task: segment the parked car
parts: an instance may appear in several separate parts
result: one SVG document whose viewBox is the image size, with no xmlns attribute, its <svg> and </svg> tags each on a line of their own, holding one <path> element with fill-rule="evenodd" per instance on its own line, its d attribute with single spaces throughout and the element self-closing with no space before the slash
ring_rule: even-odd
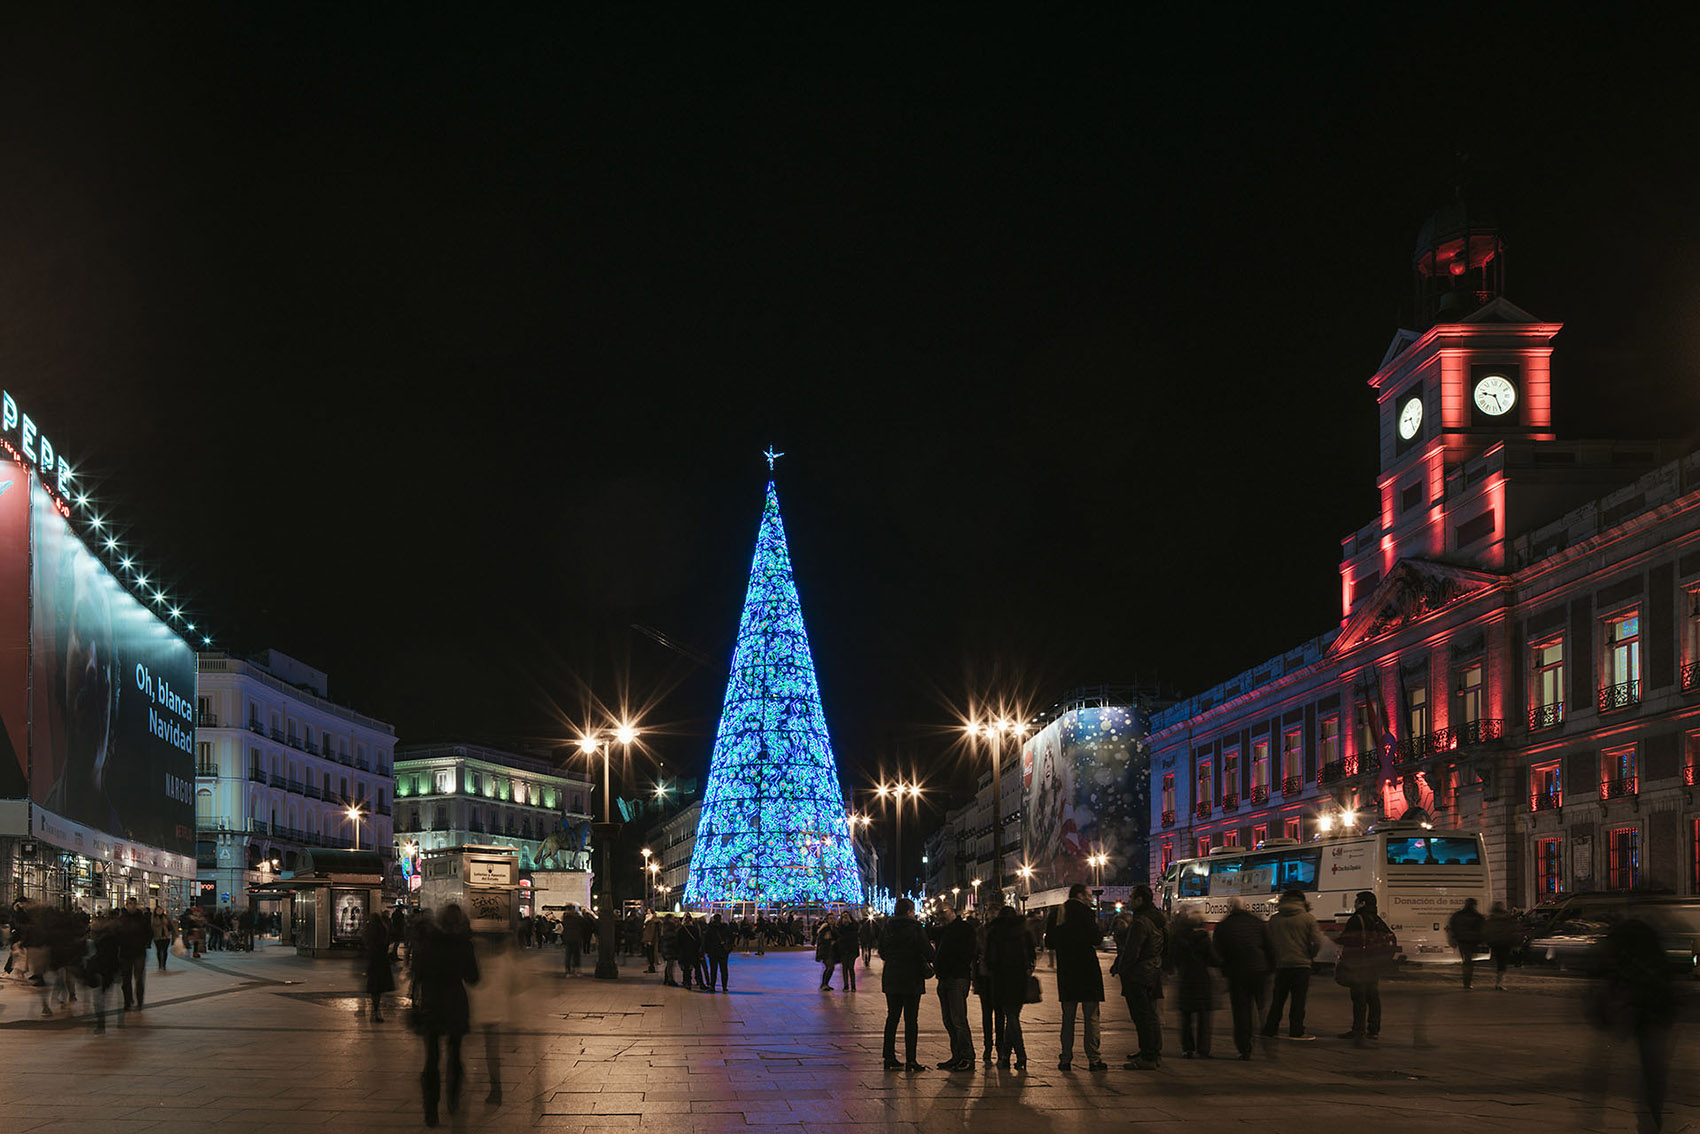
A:
<svg viewBox="0 0 1700 1134">
<path fill-rule="evenodd" d="M 1690 975 L 1700 975 L 1700 898 L 1642 892 L 1599 892 L 1578 894 L 1534 908 L 1525 918 L 1526 932 L 1524 954 L 1526 963 L 1549 963 L 1561 969 L 1587 969 L 1593 965 L 1595 950 L 1607 931 L 1618 922 L 1632 918 L 1645 921 L 1658 931 L 1671 967 Z"/>
</svg>

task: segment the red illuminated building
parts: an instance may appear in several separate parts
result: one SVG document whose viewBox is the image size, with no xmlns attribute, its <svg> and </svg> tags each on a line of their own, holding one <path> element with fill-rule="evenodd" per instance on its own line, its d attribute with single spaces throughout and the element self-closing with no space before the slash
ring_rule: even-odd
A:
<svg viewBox="0 0 1700 1134">
<path fill-rule="evenodd" d="M 1695 762 L 1700 748 L 1700 454 L 1679 445 L 1639 441 L 1559 441 L 1553 435 L 1548 363 L 1559 324 L 1538 320 L 1501 295 L 1504 247 L 1493 219 L 1454 205 L 1425 225 L 1414 260 L 1420 330 L 1399 332 L 1370 382 L 1379 403 L 1379 516 L 1342 542 L 1340 623 L 1327 633 L 1152 718 L 1152 877 L 1171 860 L 1225 845 L 1252 846 L 1271 836 L 1310 839 L 1353 812 L 1361 824 L 1411 817 L 1486 833 L 1495 897 L 1520 906 L 1583 889 L 1654 888 L 1700 894 L 1700 810 L 1694 803 Z"/>
</svg>

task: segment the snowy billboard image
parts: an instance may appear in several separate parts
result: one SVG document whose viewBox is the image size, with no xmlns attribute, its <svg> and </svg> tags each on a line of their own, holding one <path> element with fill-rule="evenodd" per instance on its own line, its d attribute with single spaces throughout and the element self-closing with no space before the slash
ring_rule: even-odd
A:
<svg viewBox="0 0 1700 1134">
<path fill-rule="evenodd" d="M 1021 760 L 1026 862 L 1033 868 L 1033 891 L 1083 881 L 1092 884 L 1095 876 L 1087 857 L 1102 852 L 1110 859 L 1101 876 L 1104 885 L 1123 885 L 1145 881 L 1149 819 L 1149 775 L 1144 742 L 1146 725 L 1144 713 L 1136 707 L 1112 705 L 1074 709 L 1058 717 L 1025 743 Z"/>
</svg>

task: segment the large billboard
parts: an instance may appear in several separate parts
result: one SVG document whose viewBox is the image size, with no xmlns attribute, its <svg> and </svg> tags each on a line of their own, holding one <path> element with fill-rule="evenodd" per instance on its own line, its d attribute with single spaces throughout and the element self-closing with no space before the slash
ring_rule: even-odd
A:
<svg viewBox="0 0 1700 1134">
<path fill-rule="evenodd" d="M 30 486 L 34 479 L 33 473 L 19 462 L 0 458 L 0 798 L 21 799 L 26 795 L 28 766 L 28 735 L 29 527 Z"/>
<path fill-rule="evenodd" d="M 1149 783 L 1144 714 L 1135 707 L 1103 706 L 1071 710 L 1050 723 L 1023 746 L 1022 768 L 1025 856 L 1034 873 L 1031 884 L 1034 891 L 1099 878 L 1106 886 L 1145 880 L 1149 818 Z M 1087 859 L 1098 852 L 1109 856 L 1109 864 L 1096 875 Z"/>
<path fill-rule="evenodd" d="M 38 806 L 70 824 L 187 856 L 194 851 L 194 780 L 193 757 L 197 667 L 193 649 L 122 586 L 74 534 L 48 490 L 18 469 L 19 478 L 31 481 L 30 724 L 29 795 Z M 8 654 L 0 653 L 0 680 L 9 680 Z M 0 494 L 0 526 L 7 522 L 6 498 Z M 0 711 L 6 711 L 9 690 L 0 690 Z"/>
</svg>

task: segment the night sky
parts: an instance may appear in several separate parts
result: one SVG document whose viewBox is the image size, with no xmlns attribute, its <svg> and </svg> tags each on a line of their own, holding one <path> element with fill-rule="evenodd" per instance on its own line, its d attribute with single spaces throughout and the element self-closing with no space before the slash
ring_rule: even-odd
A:
<svg viewBox="0 0 1700 1134">
<path fill-rule="evenodd" d="M 567 738 L 586 722 L 586 696 L 643 704 L 654 755 L 685 775 L 705 771 L 724 678 L 631 631 L 646 624 L 723 665 L 729 659 L 773 444 L 791 547 L 836 747 L 852 784 L 923 763 L 936 783 L 963 779 L 947 730 L 971 696 L 1010 694 L 1041 708 L 1077 684 L 1136 680 L 1193 693 L 1327 629 L 1338 616 L 1338 540 L 1374 516 L 1375 406 L 1366 382 L 1411 304 L 1410 258 L 1418 226 L 1464 182 L 1504 223 L 1510 299 L 1562 322 L 1553 380 L 1561 436 L 1688 436 L 1700 422 L 1700 204 L 1692 63 L 1695 27 L 1447 14 L 1437 5 L 1406 21 L 1366 8 L 1245 24 L 1224 7 L 1187 22 L 971 7 L 788 16 L 658 8 L 624 23 L 382 9 L 231 5 L 54 12 L 0 29 L 0 377 L 84 475 L 130 550 L 233 652 L 275 647 L 330 672 L 333 696 L 394 724 L 400 738 Z"/>
</svg>

